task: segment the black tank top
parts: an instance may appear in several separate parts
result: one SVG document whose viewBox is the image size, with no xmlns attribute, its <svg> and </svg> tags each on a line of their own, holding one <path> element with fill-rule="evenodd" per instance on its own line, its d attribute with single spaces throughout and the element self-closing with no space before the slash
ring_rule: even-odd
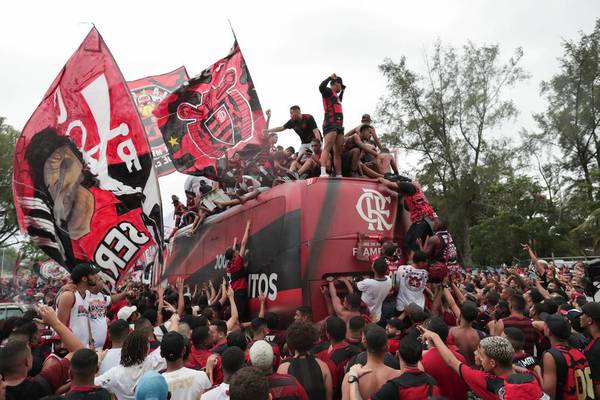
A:
<svg viewBox="0 0 600 400">
<path fill-rule="evenodd" d="M 310 400 L 325 400 L 325 387 L 324 380 L 321 369 L 314 356 L 308 355 L 303 358 L 293 358 L 290 363 L 288 373 L 289 374 L 295 377 L 304 388 Z"/>
</svg>

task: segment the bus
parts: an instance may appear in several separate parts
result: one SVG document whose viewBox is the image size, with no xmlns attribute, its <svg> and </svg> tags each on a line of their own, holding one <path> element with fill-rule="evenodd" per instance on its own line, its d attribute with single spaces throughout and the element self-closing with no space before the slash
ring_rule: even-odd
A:
<svg viewBox="0 0 600 400">
<path fill-rule="evenodd" d="M 225 274 L 227 263 L 224 257 L 225 250 L 233 245 L 234 239 L 241 241 L 247 220 L 251 220 L 250 236 L 245 259 L 248 283 L 249 309 L 255 314 L 259 307 L 259 293 L 267 293 L 267 309 L 289 318 L 299 305 L 311 306 L 315 320 L 327 317 L 327 312 L 321 291 L 327 277 L 347 275 L 362 276 L 371 274 L 371 260 L 380 255 L 382 243 L 391 242 L 399 245 L 399 256 L 405 260 L 404 237 L 410 222 L 397 193 L 373 180 L 354 178 L 312 178 L 288 182 L 261 192 L 258 197 L 207 218 L 195 234 L 190 234 L 190 227 L 180 229 L 170 243 L 161 277 L 171 282 L 182 276 L 190 286 L 212 280 L 216 288 Z"/>
</svg>

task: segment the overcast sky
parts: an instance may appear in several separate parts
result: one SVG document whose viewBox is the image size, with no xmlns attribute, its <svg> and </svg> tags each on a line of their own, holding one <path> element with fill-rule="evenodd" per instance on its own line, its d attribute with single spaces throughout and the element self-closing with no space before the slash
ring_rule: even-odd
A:
<svg viewBox="0 0 600 400">
<path fill-rule="evenodd" d="M 544 109 L 545 103 L 539 96 L 539 83 L 557 73 L 562 39 L 577 39 L 579 31 L 590 32 L 600 12 L 600 0 L 562 1 L 555 0 L 533 1 L 516 0 L 492 1 L 283 1 L 71 1 L 21 1 L 4 2 L 0 27 L 0 116 L 6 117 L 9 124 L 21 129 L 64 64 L 81 42 L 94 22 L 108 45 L 127 80 L 163 73 L 185 64 L 190 75 L 194 75 L 228 53 L 233 41 L 227 20 L 231 19 L 263 107 L 273 109 L 272 127 L 287 121 L 289 105 L 299 104 L 304 112 L 313 114 L 320 125 L 323 113 L 318 84 L 333 72 L 343 77 L 347 90 L 344 96 L 346 126 L 358 123 L 362 112 L 374 113 L 379 97 L 385 93 L 385 82 L 377 67 L 387 56 L 396 60 L 405 55 L 409 66 L 416 71 L 424 71 L 424 55 L 430 52 L 436 39 L 457 47 L 471 40 L 477 44 L 499 43 L 505 60 L 519 45 L 524 51 L 523 66 L 533 77 L 510 92 L 521 113 L 517 120 L 505 126 L 503 133 L 517 137 L 519 128 L 535 129 L 531 115 Z M 182 178 L 173 177 L 160 184 L 164 200 L 173 193 L 183 194 Z M 299 141 L 291 130 L 279 139 L 283 145 L 298 145 Z M 170 203 L 164 203 L 166 213 L 172 212 Z"/>
</svg>

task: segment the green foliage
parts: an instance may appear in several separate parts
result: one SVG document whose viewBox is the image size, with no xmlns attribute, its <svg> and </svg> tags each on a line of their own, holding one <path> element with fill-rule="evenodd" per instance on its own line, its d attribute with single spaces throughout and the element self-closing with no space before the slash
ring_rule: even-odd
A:
<svg viewBox="0 0 600 400">
<path fill-rule="evenodd" d="M 600 226 L 598 222 L 598 204 L 600 200 L 600 134 L 598 130 L 600 122 L 600 18 L 596 23 L 594 30 L 590 34 L 581 33 L 578 41 L 564 41 L 563 46 L 563 54 L 559 57 L 560 69 L 549 81 L 542 82 L 540 91 L 548 103 L 545 112 L 534 115 L 539 127 L 539 132 L 525 134 L 533 152 L 537 153 L 550 148 L 551 157 L 540 169 L 554 169 L 554 173 L 541 174 L 545 178 L 560 173 L 563 178 L 549 183 L 547 187 L 557 193 L 564 193 L 552 200 L 560 215 L 559 226 L 563 227 L 573 245 L 573 250 L 581 254 L 600 253 Z"/>
<path fill-rule="evenodd" d="M 438 42 L 427 64 L 427 72 L 422 76 L 409 69 L 403 56 L 398 63 L 388 59 L 379 67 L 388 83 L 388 94 L 382 99 L 378 112 L 388 129 L 382 140 L 389 145 L 417 152 L 421 155 L 421 167 L 416 176 L 426 189 L 430 200 L 450 223 L 451 228 L 465 264 L 472 264 L 471 237 L 470 227 L 475 224 L 484 210 L 483 198 L 490 186 L 513 173 L 513 151 L 505 140 L 493 137 L 493 131 L 518 114 L 512 100 L 503 98 L 503 91 L 528 78 L 519 64 L 523 54 L 519 48 L 508 61 L 502 62 L 498 45 L 478 46 L 470 42 L 459 51 L 451 47 L 444 47 Z"/>
<path fill-rule="evenodd" d="M 588 217 L 579 225 L 572 230 L 572 233 L 576 235 L 581 235 L 585 237 L 590 237 L 592 241 L 593 250 L 595 254 L 600 254 L 600 208 L 597 208 L 590 213 Z"/>
<path fill-rule="evenodd" d="M 12 184 L 13 154 L 15 145 L 19 132 L 11 126 L 4 123 L 4 118 L 0 117 L 0 149 L 3 149 L 0 153 L 0 248 L 15 244 L 15 235 L 18 229 L 12 193 Z"/>
</svg>

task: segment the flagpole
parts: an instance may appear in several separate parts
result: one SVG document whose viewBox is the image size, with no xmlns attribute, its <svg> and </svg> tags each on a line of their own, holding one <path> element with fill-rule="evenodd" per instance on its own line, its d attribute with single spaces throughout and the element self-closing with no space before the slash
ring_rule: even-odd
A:
<svg viewBox="0 0 600 400">
<path fill-rule="evenodd" d="M 232 33 L 235 41 L 237 44 L 237 38 L 233 27 L 230 19 L 228 17 L 227 20 L 228 22 Z"/>
</svg>

